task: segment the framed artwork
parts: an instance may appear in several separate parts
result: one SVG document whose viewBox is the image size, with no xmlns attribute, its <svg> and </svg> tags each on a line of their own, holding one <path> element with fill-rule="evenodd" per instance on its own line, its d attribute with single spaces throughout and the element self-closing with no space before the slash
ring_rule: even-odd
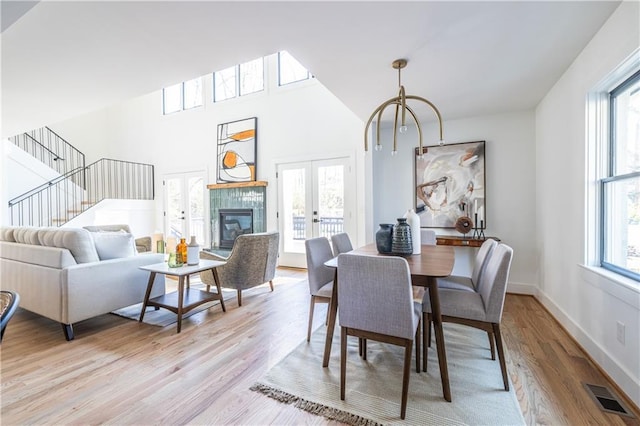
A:
<svg viewBox="0 0 640 426">
<path fill-rule="evenodd" d="M 485 141 L 472 142 L 423 147 L 423 159 L 419 155 L 419 148 L 415 148 L 415 211 L 419 215 L 421 227 L 432 228 L 455 228 L 456 222 L 461 216 L 469 216 L 474 222 L 474 226 L 480 227 L 481 221 L 486 229 L 485 202 Z"/>
<path fill-rule="evenodd" d="M 245 119 L 221 124 L 218 125 L 217 134 L 217 183 L 247 182 L 256 180 L 257 127 L 257 118 L 253 117 Z"/>
</svg>

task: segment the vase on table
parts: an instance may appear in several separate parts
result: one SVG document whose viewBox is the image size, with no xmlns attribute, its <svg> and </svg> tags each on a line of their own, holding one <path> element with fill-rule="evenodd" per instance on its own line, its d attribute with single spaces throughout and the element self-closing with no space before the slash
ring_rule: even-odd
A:
<svg viewBox="0 0 640 426">
<path fill-rule="evenodd" d="M 187 247 L 187 259 L 186 263 L 189 265 L 197 265 L 199 262 L 199 254 L 200 248 L 196 240 L 196 236 L 191 236 L 191 240 Z"/>
<path fill-rule="evenodd" d="M 421 254 L 421 241 L 420 218 L 413 209 L 408 209 L 404 216 L 407 220 L 407 222 L 411 228 L 411 233 L 413 250 L 413 254 Z"/>
<path fill-rule="evenodd" d="M 397 223 L 394 228 L 392 239 L 392 253 L 399 255 L 411 255 L 413 252 L 413 246 L 411 232 L 411 228 L 407 222 L 407 218 L 398 218 Z"/>
<path fill-rule="evenodd" d="M 392 244 L 393 224 L 379 224 L 379 228 L 376 233 L 376 244 L 378 252 L 382 254 L 387 254 L 392 252 Z"/>
</svg>

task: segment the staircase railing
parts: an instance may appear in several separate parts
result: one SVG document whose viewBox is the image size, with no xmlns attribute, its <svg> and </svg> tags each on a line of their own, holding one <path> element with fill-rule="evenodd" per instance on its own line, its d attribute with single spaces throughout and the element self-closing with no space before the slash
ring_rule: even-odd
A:
<svg viewBox="0 0 640 426">
<path fill-rule="evenodd" d="M 9 140 L 22 149 L 49 167 L 55 170 L 61 175 L 65 175 L 72 171 L 85 166 L 85 157 L 83 153 L 78 150 L 73 146 L 48 127 L 43 127 L 22 134 L 10 137 Z"/>
<path fill-rule="evenodd" d="M 9 201 L 10 219 L 13 226 L 59 226 L 68 221 L 105 199 L 154 199 L 154 165 L 109 159 L 103 159 L 84 167 L 77 168 L 63 175 Z"/>
</svg>

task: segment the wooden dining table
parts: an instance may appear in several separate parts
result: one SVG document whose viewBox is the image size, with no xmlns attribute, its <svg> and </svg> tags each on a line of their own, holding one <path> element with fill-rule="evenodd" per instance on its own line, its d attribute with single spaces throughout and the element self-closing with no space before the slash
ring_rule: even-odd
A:
<svg viewBox="0 0 640 426">
<path fill-rule="evenodd" d="M 453 269 L 455 257 L 453 246 L 421 245 L 421 254 L 415 254 L 407 256 L 403 256 L 407 261 L 410 270 L 412 285 L 428 288 L 429 292 L 434 329 L 444 398 L 451 403 L 451 396 L 441 315 L 440 305 L 437 282 L 437 278 L 449 276 Z M 329 363 L 338 307 L 338 290 L 339 272 L 337 266 L 337 257 L 325 262 L 325 265 L 336 269 L 330 307 L 323 362 L 323 367 L 327 367 Z M 370 244 L 355 249 L 348 253 L 377 256 L 390 256 L 378 252 L 375 244 Z"/>
</svg>

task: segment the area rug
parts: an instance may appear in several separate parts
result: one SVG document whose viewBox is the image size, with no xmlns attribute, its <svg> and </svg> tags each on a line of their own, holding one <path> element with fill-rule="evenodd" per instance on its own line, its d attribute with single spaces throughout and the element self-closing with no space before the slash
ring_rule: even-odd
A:
<svg viewBox="0 0 640 426">
<path fill-rule="evenodd" d="M 304 342 L 271 369 L 251 389 L 265 394 L 281 402 L 292 404 L 311 413 L 352 425 L 399 424 L 434 425 L 525 425 L 512 385 L 510 392 L 504 390 L 499 362 L 491 360 L 486 332 L 455 324 L 445 324 L 445 337 L 452 398 L 451 404 L 444 400 L 434 343 L 429 351 L 428 372 L 415 373 L 415 357 L 412 361 L 406 419 L 400 420 L 400 409 L 402 380 L 403 348 L 368 341 L 367 362 L 358 356 L 357 338 L 349 337 L 345 401 L 340 401 L 340 360 L 339 327 L 336 327 L 329 367 L 323 369 L 322 364 L 326 327 L 322 327 L 314 333 L 310 343 Z"/>
<path fill-rule="evenodd" d="M 147 307 L 143 321 L 146 324 L 163 327 L 177 322 L 177 315 L 169 310 L 161 308 L 157 310 L 153 307 Z M 139 319 L 142 307 L 142 303 L 140 303 L 110 312 L 116 315 L 137 321 Z M 183 320 L 190 317 L 195 314 L 211 308 L 220 304 L 217 300 L 200 305 L 182 315 Z M 236 290 L 224 289 L 223 287 L 222 291 L 225 304 L 228 310 L 230 300 L 235 301 L 237 294 Z M 204 285 L 200 283 L 192 284 L 191 288 L 201 289 L 204 290 Z M 222 310 L 219 306 L 217 309 Z"/>
</svg>

